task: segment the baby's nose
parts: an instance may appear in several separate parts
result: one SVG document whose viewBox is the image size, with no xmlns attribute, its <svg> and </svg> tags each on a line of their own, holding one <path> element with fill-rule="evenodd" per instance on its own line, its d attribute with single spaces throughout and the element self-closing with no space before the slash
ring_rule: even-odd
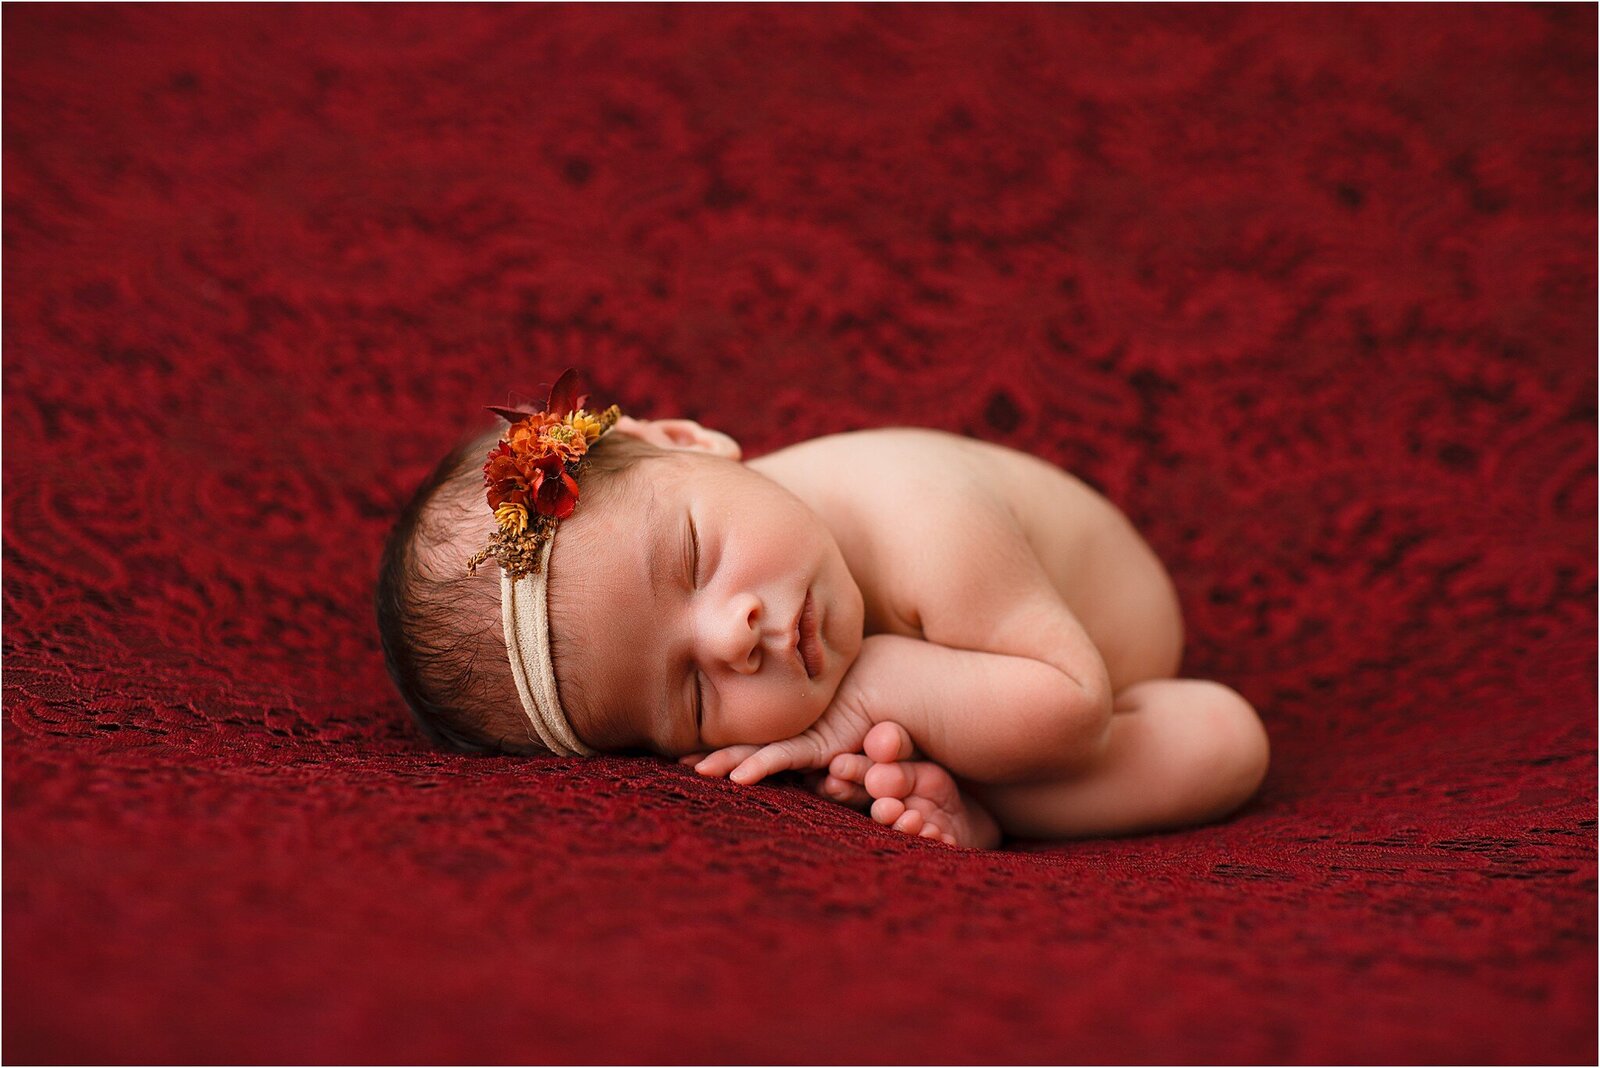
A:
<svg viewBox="0 0 1600 1068">
<path fill-rule="evenodd" d="M 718 648 L 715 653 L 721 661 L 740 674 L 752 674 L 761 667 L 761 628 L 763 607 L 759 598 L 752 594 L 739 594 L 730 599 L 724 607 L 724 617 L 717 629 Z"/>
</svg>

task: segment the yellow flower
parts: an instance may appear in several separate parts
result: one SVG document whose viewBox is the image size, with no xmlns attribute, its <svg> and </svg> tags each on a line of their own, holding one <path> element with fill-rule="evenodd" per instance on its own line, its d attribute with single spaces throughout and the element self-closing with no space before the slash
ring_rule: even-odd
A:
<svg viewBox="0 0 1600 1068">
<path fill-rule="evenodd" d="M 528 516 L 526 509 L 523 505 L 511 502 L 505 502 L 494 510 L 495 517 L 501 530 L 511 534 L 520 534 L 526 529 Z"/>
<path fill-rule="evenodd" d="M 591 443 L 598 439 L 602 431 L 602 425 L 599 419 L 585 409 L 578 409 L 567 416 L 566 424 L 583 435 L 587 442 Z"/>
</svg>

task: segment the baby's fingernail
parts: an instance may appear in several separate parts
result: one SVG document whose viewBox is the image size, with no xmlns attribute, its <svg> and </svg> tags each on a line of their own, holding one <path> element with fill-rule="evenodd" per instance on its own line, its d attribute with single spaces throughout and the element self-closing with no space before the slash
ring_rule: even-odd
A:
<svg viewBox="0 0 1600 1068">
<path fill-rule="evenodd" d="M 730 778 L 736 782 L 742 783 L 750 776 L 750 772 L 746 769 L 740 768 L 731 773 Z"/>
</svg>

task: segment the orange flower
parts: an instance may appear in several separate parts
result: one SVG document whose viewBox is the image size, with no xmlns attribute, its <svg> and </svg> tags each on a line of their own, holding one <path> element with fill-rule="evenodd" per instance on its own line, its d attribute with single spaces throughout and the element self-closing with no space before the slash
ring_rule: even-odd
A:
<svg viewBox="0 0 1600 1068">
<path fill-rule="evenodd" d="M 584 434 L 563 423 L 551 426 L 545 430 L 542 436 L 545 449 L 561 457 L 564 463 L 572 463 L 581 458 L 588 451 L 588 441 Z"/>
<path fill-rule="evenodd" d="M 526 415 L 511 426 L 503 440 L 516 450 L 537 450 L 536 440 L 546 429 L 560 423 L 560 419 L 548 412 L 540 412 Z"/>
</svg>

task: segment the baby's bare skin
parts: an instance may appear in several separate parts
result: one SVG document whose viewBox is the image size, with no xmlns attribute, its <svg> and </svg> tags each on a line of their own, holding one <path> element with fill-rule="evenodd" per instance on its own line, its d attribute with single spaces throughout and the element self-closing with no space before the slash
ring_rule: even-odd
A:
<svg viewBox="0 0 1600 1068">
<path fill-rule="evenodd" d="M 738 745 L 691 757 L 701 773 L 751 782 L 780 769 L 828 767 L 823 793 L 859 807 L 870 801 L 873 818 L 898 830 L 972 847 L 993 847 L 1001 833 L 1048 838 L 1147 831 L 1216 819 L 1242 804 L 1259 785 L 1267 763 L 1267 738 L 1253 709 L 1237 693 L 1215 683 L 1174 678 L 1182 655 L 1182 625 L 1171 581 L 1143 539 L 1107 500 L 1059 469 L 1009 449 L 931 431 L 881 430 L 815 439 L 748 463 L 801 499 L 829 527 L 862 594 L 866 639 L 832 704 L 804 736 L 765 746 Z M 828 753 L 854 741 L 858 750 Z"/>
<path fill-rule="evenodd" d="M 826 774 L 812 784 L 821 794 L 871 815 L 877 821 L 903 833 L 936 839 L 967 848 L 992 848 L 1000 844 L 1001 831 L 993 816 L 970 796 L 940 764 L 916 758 L 914 742 L 904 728 L 890 721 L 875 725 L 864 737 L 861 753 L 841 753 L 830 760 Z M 701 774 L 719 776 L 732 770 L 763 747 L 743 744 L 710 754 L 698 753 L 683 757 L 679 763 L 696 765 Z"/>
</svg>

